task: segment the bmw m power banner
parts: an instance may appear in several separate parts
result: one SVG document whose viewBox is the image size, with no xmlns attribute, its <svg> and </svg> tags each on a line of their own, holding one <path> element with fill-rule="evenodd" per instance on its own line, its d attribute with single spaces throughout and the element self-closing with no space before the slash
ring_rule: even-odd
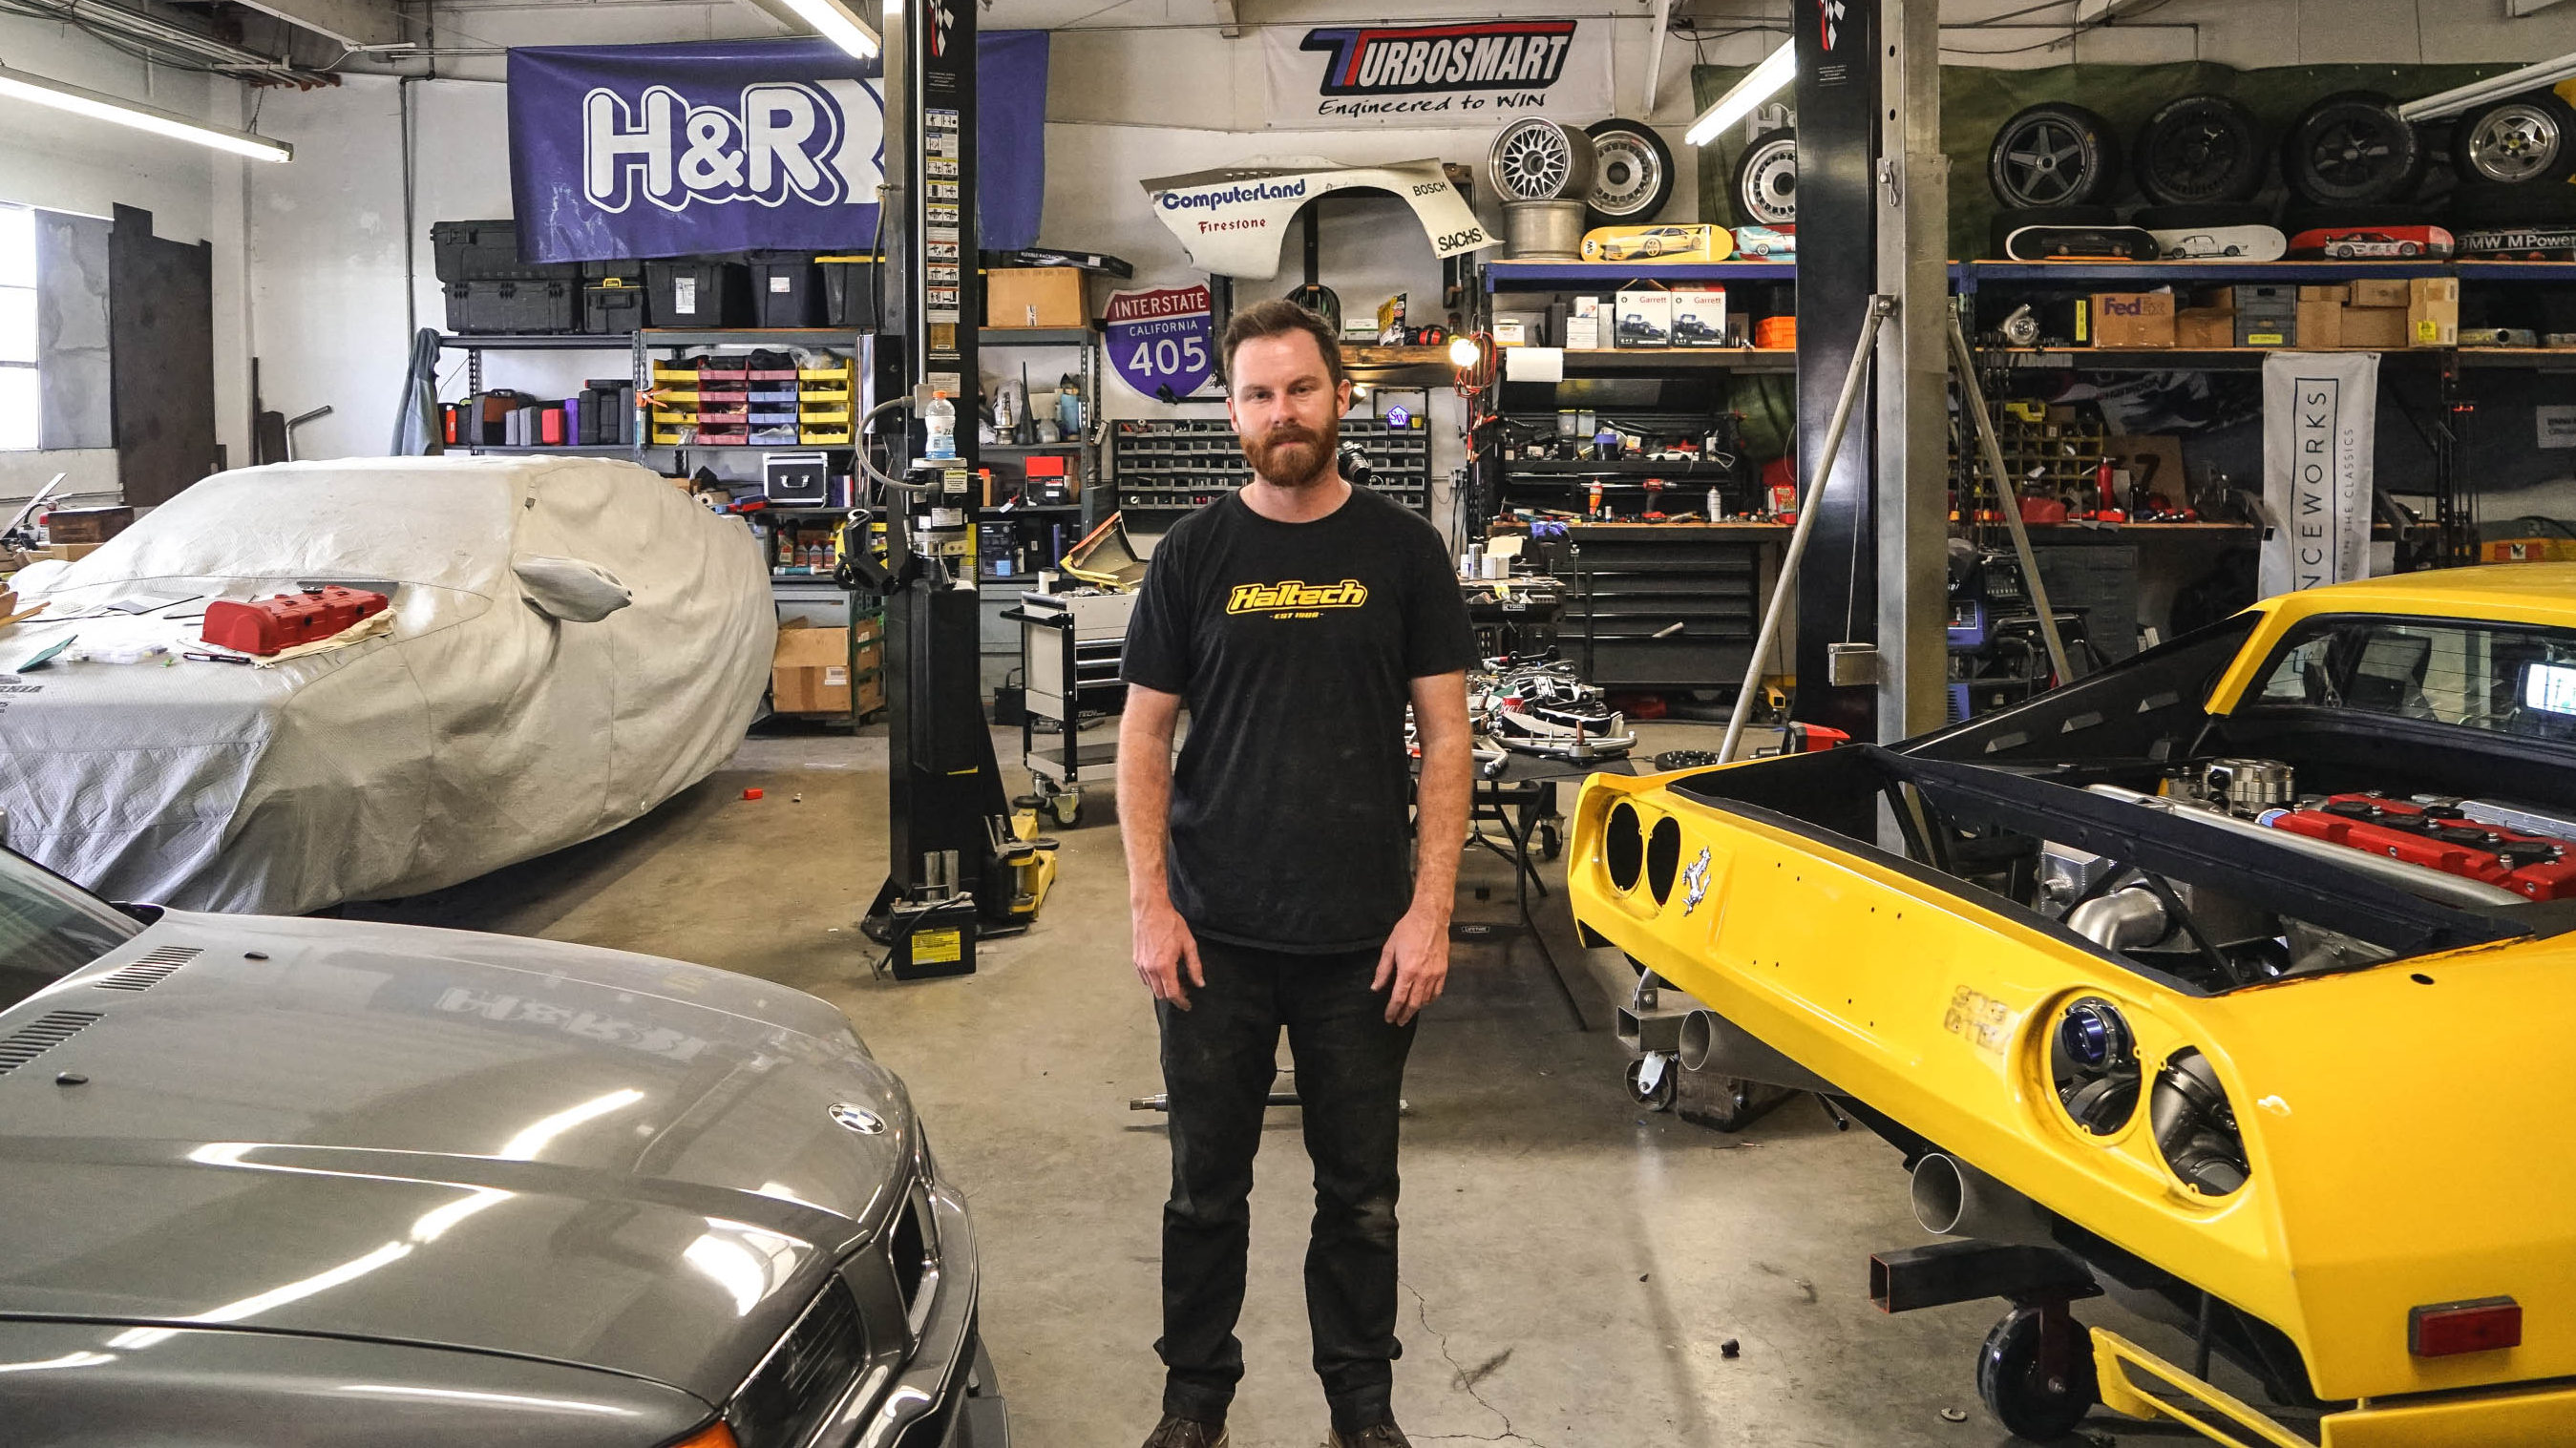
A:
<svg viewBox="0 0 2576 1448">
<path fill-rule="evenodd" d="M 2286 352 L 2265 357 L 2263 366 L 2265 502 L 2265 530 L 2260 561 L 2259 597 L 2370 576 L 2370 534 L 2373 506 L 2378 354 L 2366 352 L 2314 353 Z"/>
<path fill-rule="evenodd" d="M 663 256 L 756 249 L 866 250 L 877 236 L 877 190 L 883 180 L 884 101 L 880 62 L 858 60 L 825 40 L 697 42 L 641 46 L 512 48 L 508 59 L 510 151 L 515 214 L 526 259 L 547 262 Z M 1008 250 L 1036 244 L 1043 187 L 1047 34 L 1033 31 L 986 33 L 978 41 L 979 128 L 974 178 L 983 246 Z"/>
<path fill-rule="evenodd" d="M 1576 122 L 1612 114 L 1610 35 L 1607 20 L 1471 20 L 1417 25 L 1356 25 L 1263 28 L 1274 128 L 1289 129 L 1399 124 L 1485 126 L 1536 113 Z"/>
</svg>

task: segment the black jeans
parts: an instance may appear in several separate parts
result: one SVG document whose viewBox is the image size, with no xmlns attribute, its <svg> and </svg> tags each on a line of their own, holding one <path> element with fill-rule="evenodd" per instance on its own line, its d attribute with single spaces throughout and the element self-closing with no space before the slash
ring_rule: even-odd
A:
<svg viewBox="0 0 2576 1448">
<path fill-rule="evenodd" d="M 1206 985 L 1190 989 L 1191 1010 L 1158 1004 L 1174 1180 L 1163 1229 L 1164 1332 L 1156 1347 L 1167 1369 L 1164 1412 L 1221 1423 L 1244 1369 L 1236 1325 L 1244 1299 L 1252 1173 L 1282 1027 L 1288 1032 L 1317 1199 L 1304 1275 L 1314 1355 L 1336 1430 L 1349 1434 L 1391 1419 L 1391 1362 L 1396 1358 L 1398 1137 L 1402 1073 L 1415 1028 L 1386 1023 L 1387 993 L 1370 989 L 1379 950 L 1317 956 L 1252 949 L 1199 938 Z"/>
</svg>

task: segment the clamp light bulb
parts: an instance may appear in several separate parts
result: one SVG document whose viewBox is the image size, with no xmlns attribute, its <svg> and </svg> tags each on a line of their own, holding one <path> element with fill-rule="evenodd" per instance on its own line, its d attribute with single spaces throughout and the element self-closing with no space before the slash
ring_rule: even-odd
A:
<svg viewBox="0 0 2576 1448">
<path fill-rule="evenodd" d="M 1476 366 L 1481 358 L 1481 348 L 1473 337 L 1462 335 L 1454 338 L 1449 345 L 1449 358 L 1454 366 L 1462 369 Z"/>
</svg>

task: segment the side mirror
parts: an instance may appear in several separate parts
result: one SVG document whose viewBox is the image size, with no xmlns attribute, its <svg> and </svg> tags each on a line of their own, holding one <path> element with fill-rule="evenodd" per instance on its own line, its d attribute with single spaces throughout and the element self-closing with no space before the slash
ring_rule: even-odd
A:
<svg viewBox="0 0 2576 1448">
<path fill-rule="evenodd" d="M 531 556 L 517 559 L 512 567 L 530 607 L 551 618 L 564 622 L 593 623 L 632 603 L 632 591 L 608 571 L 592 563 L 557 557 Z"/>
</svg>

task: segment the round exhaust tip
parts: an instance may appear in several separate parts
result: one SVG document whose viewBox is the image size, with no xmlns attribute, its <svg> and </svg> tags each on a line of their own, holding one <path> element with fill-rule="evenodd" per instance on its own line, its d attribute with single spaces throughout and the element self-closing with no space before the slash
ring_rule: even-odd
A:
<svg viewBox="0 0 2576 1448">
<path fill-rule="evenodd" d="M 1718 1019 L 1712 1011 L 1694 1010 L 1685 1015 L 1680 1028 L 1676 1054 L 1679 1064 L 1686 1070 L 1697 1072 L 1706 1066 L 1716 1041 Z"/>
<path fill-rule="evenodd" d="M 1911 1205 L 1920 1225 L 1935 1235 L 1957 1235 L 1965 1212 L 1968 1189 L 1964 1176 L 1953 1159 L 1941 1153 L 1931 1153 L 1922 1158 L 1913 1171 L 1909 1196 Z"/>
</svg>

